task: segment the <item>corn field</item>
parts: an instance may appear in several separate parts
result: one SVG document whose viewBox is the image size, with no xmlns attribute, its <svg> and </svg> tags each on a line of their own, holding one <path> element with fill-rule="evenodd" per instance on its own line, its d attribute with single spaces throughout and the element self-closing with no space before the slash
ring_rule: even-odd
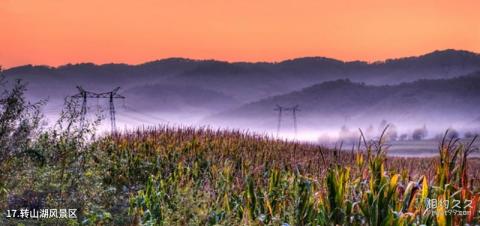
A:
<svg viewBox="0 0 480 226">
<path fill-rule="evenodd" d="M 138 185 L 140 189 L 130 195 L 129 215 L 133 217 L 132 223 L 146 225 L 472 225 L 479 224 L 478 203 L 479 199 L 478 160 L 468 160 L 468 154 L 474 149 L 466 144 L 461 144 L 454 140 L 444 140 L 439 146 L 439 158 L 387 158 L 382 139 L 372 140 L 361 139 L 361 147 L 351 152 L 328 150 L 315 145 L 276 140 L 263 136 L 251 135 L 237 131 L 231 132 L 189 128 L 175 129 L 165 127 L 159 129 L 155 128 L 111 136 L 97 143 L 102 151 L 110 152 L 108 168 L 104 170 L 115 186 L 125 186 Z"/>
</svg>

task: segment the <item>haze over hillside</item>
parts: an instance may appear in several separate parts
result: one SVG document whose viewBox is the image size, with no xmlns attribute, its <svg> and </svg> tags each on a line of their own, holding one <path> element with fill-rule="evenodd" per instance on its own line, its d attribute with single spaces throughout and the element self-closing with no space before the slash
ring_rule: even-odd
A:
<svg viewBox="0 0 480 226">
<path fill-rule="evenodd" d="M 275 130 L 277 125 L 277 112 L 273 111 L 276 105 L 289 107 L 296 105 L 300 105 L 300 110 L 297 114 L 299 130 L 316 131 L 339 131 L 341 126 L 345 125 L 351 128 L 366 128 L 371 125 L 376 127 L 383 120 L 393 124 L 403 132 L 410 132 L 414 129 L 426 125 L 434 135 L 441 132 L 449 127 L 464 131 L 479 130 L 480 124 L 474 122 L 480 115 L 480 71 L 466 76 L 448 79 L 422 80 L 394 85 L 368 85 L 364 83 L 357 83 L 344 79 L 326 82 L 308 87 L 301 90 L 282 95 L 271 97 L 230 110 L 214 116 L 205 120 L 206 124 L 218 123 L 220 125 L 229 123 L 235 127 L 250 128 L 260 130 L 265 129 L 271 131 Z M 292 114 L 286 111 L 283 116 L 284 130 L 292 128 Z"/>
<path fill-rule="evenodd" d="M 56 67 L 26 65 L 5 70 L 4 75 L 9 79 L 23 79 L 29 83 L 28 97 L 35 100 L 48 98 L 49 103 L 45 108 L 48 115 L 55 115 L 61 107 L 65 97 L 75 94 L 77 85 L 94 92 L 106 92 L 120 85 L 120 93 L 128 98 L 124 102 L 117 102 L 118 124 L 152 125 L 165 122 L 197 125 L 210 122 L 229 127 L 244 127 L 270 130 L 276 126 L 273 108 L 276 104 L 292 105 L 299 104 L 302 110 L 299 114 L 299 123 L 301 128 L 337 128 L 342 125 L 363 126 L 378 120 L 385 119 L 414 126 L 425 123 L 439 125 L 438 127 L 463 125 L 478 119 L 478 107 L 475 101 L 480 99 L 477 92 L 467 87 L 478 89 L 477 73 L 460 79 L 432 81 L 435 79 L 450 79 L 480 71 L 480 55 L 472 52 L 456 50 L 442 50 L 419 56 L 402 58 L 370 63 L 359 61 L 347 62 L 321 57 L 310 57 L 288 60 L 276 63 L 253 63 L 241 62 L 231 63 L 212 60 L 196 60 L 173 58 L 150 62 L 138 65 L 114 64 L 97 65 L 88 63 L 82 64 L 72 64 Z M 89 101 L 90 113 L 98 106 L 107 106 L 102 102 Z M 212 115 L 219 118 L 212 121 Z M 420 79 L 430 79 L 415 82 Z"/>
</svg>

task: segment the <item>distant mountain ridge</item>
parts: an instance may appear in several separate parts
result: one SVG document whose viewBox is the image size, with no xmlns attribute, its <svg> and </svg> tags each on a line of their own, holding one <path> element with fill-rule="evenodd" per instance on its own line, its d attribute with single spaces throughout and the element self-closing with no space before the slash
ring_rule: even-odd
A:
<svg viewBox="0 0 480 226">
<path fill-rule="evenodd" d="M 252 101 L 256 99 L 288 92 L 325 81 L 343 78 L 347 78 L 357 82 L 365 82 L 369 84 L 393 84 L 421 79 L 438 78 L 449 78 L 470 73 L 480 69 L 480 54 L 459 50 L 444 50 L 436 51 L 421 56 L 392 59 L 371 63 L 359 61 L 346 62 L 324 57 L 308 57 L 282 61 L 277 63 L 255 63 L 237 62 L 233 63 L 211 60 L 194 60 L 179 58 L 171 58 L 137 65 L 117 64 L 110 64 L 96 65 L 91 63 L 71 64 L 55 67 L 26 65 L 5 70 L 4 74 L 8 77 L 19 78 L 36 83 L 43 87 L 52 83 L 64 83 L 65 88 L 77 85 L 89 86 L 93 89 L 101 89 L 113 86 L 136 86 L 155 83 L 173 84 L 180 85 L 187 83 L 189 86 L 193 86 L 220 91 L 241 101 Z"/>
<path fill-rule="evenodd" d="M 271 63 L 267 62 L 250 63 L 246 62 L 236 62 L 232 63 L 213 60 L 195 60 L 180 58 L 172 58 L 149 62 L 137 65 L 119 64 L 106 64 L 98 65 L 90 63 L 71 64 L 55 67 L 27 65 L 8 69 L 2 72 L 9 79 L 22 79 L 28 82 L 28 96 L 36 100 L 47 98 L 58 108 L 66 96 L 75 94 L 77 85 L 82 86 L 87 90 L 98 92 L 108 91 L 118 86 L 122 87 L 120 93 L 127 94 L 126 102 L 131 108 L 141 109 L 147 106 L 149 111 L 162 112 L 166 111 L 190 114 L 195 113 L 199 118 L 237 108 L 242 105 L 274 96 L 291 93 L 323 82 L 341 79 L 348 79 L 353 83 L 363 83 L 376 86 L 393 85 L 425 79 L 445 79 L 454 78 L 480 70 L 480 54 L 459 50 L 441 50 L 419 56 L 400 58 L 370 63 L 361 61 L 346 62 L 324 57 L 306 57 Z M 194 103 L 193 111 L 189 103 Z"/>
<path fill-rule="evenodd" d="M 384 120 L 394 123 L 420 126 L 424 123 L 432 127 L 439 126 L 475 127 L 480 129 L 480 125 L 473 125 L 472 122 L 480 117 L 480 71 L 468 75 L 447 79 L 422 79 L 412 82 L 390 85 L 368 85 L 364 83 L 357 83 L 347 79 L 343 79 L 321 83 L 290 93 L 266 98 L 216 115 L 206 119 L 207 123 L 223 124 L 227 122 L 235 122 L 234 126 L 252 128 L 257 127 L 274 129 L 277 124 L 277 112 L 273 111 L 275 105 L 288 106 L 299 105 L 301 111 L 297 114 L 304 127 L 321 127 L 336 126 L 344 124 L 365 128 L 370 124 L 374 125 Z M 287 114 L 286 121 L 291 120 Z"/>
</svg>

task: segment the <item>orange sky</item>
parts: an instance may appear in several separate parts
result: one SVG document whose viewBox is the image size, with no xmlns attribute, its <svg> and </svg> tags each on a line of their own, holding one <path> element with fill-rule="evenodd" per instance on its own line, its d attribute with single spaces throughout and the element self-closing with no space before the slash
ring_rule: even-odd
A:
<svg viewBox="0 0 480 226">
<path fill-rule="evenodd" d="M 387 58 L 421 54 L 437 49 L 455 48 L 480 52 L 480 0 L 438 1 L 411 1 L 407 0 L 391 1 L 371 1 L 267 0 L 96 0 L 0 0 L 0 64 L 7 68 L 24 64 L 40 64 L 57 65 L 73 62 L 93 62 L 98 63 L 121 62 L 134 64 L 167 57 L 185 57 L 199 59 L 215 59 L 233 61 L 274 61 L 303 56 L 324 56 L 347 60 L 379 60 Z"/>
</svg>

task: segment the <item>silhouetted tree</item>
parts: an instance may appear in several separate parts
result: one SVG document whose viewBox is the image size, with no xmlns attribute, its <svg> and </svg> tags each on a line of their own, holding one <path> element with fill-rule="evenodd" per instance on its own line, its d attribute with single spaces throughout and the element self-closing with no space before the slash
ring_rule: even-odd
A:
<svg viewBox="0 0 480 226">
<path fill-rule="evenodd" d="M 408 139 L 408 135 L 407 134 L 404 134 L 400 135 L 399 139 L 400 141 L 404 141 Z"/>
<path fill-rule="evenodd" d="M 413 132 L 412 137 L 413 140 L 422 140 L 427 136 L 427 132 L 428 132 L 425 124 L 422 128 L 415 129 Z"/>
<path fill-rule="evenodd" d="M 22 163 L 14 160 L 18 157 L 29 155 L 28 149 L 32 139 L 38 131 L 41 119 L 40 107 L 42 103 L 32 104 L 25 100 L 24 95 L 25 89 L 25 84 L 18 80 L 11 89 L 4 88 L 6 83 L 0 78 L 0 200 L 2 200 L 5 195 L 6 188 L 16 183 L 8 176 Z"/>
<path fill-rule="evenodd" d="M 470 139 L 471 138 L 476 137 L 474 136 L 479 136 L 479 134 L 474 132 L 469 131 L 464 134 L 464 138 Z"/>
<path fill-rule="evenodd" d="M 458 136 L 460 136 L 458 131 L 454 129 L 450 128 L 448 131 L 447 136 L 448 139 L 455 139 L 460 137 Z"/>
</svg>

